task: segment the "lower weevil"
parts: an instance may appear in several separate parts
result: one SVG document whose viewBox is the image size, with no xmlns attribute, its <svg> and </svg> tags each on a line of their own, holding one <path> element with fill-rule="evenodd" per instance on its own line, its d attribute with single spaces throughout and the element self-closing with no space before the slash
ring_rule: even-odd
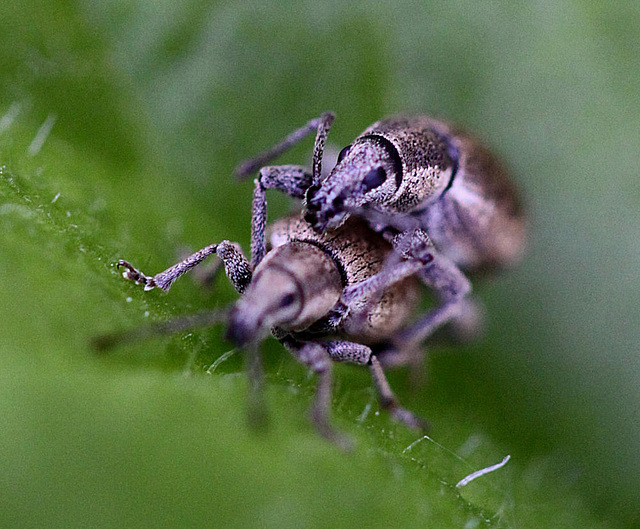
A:
<svg viewBox="0 0 640 529">
<path fill-rule="evenodd" d="M 102 337 L 97 344 L 101 348 L 155 333 L 166 333 L 221 321 L 227 321 L 227 337 L 246 351 L 255 412 L 260 401 L 256 396 L 262 376 L 257 346 L 270 331 L 298 359 L 318 375 L 317 393 L 311 416 L 318 432 L 341 445 L 347 441 L 331 428 L 328 418 L 330 404 L 332 361 L 349 362 L 369 367 L 381 405 L 396 419 L 413 428 L 423 428 L 426 423 L 399 405 L 384 375 L 383 366 L 405 363 L 414 357 L 406 351 L 390 348 L 387 344 L 390 336 L 403 331 L 420 298 L 419 284 L 414 278 L 398 276 L 398 280 L 387 285 L 381 296 L 344 305 L 340 300 L 345 288 L 360 284 L 381 270 L 392 250 L 391 245 L 356 217 L 331 233 L 318 233 L 299 215 L 278 220 L 269 229 L 270 251 L 266 253 L 264 229 L 253 238 L 251 266 L 236 243 L 226 241 L 206 247 L 155 276 L 147 276 L 125 261 L 119 261 L 118 266 L 124 268 L 123 277 L 145 286 L 145 290 L 157 288 L 167 291 L 175 280 L 214 253 L 221 259 L 228 277 L 241 296 L 228 313 L 204 313 L 122 334 Z"/>
</svg>

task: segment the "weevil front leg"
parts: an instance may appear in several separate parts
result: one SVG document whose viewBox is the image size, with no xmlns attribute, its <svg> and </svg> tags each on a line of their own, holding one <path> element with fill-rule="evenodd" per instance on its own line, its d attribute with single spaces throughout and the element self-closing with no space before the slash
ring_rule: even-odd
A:
<svg viewBox="0 0 640 529">
<path fill-rule="evenodd" d="M 226 274 L 238 292 L 242 294 L 251 281 L 252 275 L 251 266 L 237 244 L 227 241 L 223 241 L 218 244 L 212 244 L 196 252 L 160 273 L 153 276 L 148 276 L 132 266 L 129 262 L 120 259 L 117 264 L 118 268 L 124 267 L 123 277 L 134 282 L 144 284 L 144 289 L 148 291 L 158 287 L 167 292 L 175 280 L 202 262 L 212 254 L 217 254 L 224 264 Z"/>
<path fill-rule="evenodd" d="M 275 189 L 281 191 L 294 198 L 303 198 L 306 191 L 311 185 L 313 181 L 313 174 L 307 169 L 301 166 L 293 165 L 285 165 L 281 166 L 269 166 L 261 168 L 259 176 L 254 181 L 254 190 L 252 206 L 251 235 L 251 262 L 254 269 L 261 262 L 266 252 L 265 231 L 267 216 L 266 189 Z"/>
<path fill-rule="evenodd" d="M 195 284 L 204 288 L 210 289 L 213 285 L 216 279 L 223 268 L 222 260 L 216 259 L 192 268 L 190 272 L 191 277 Z M 177 256 L 179 260 L 184 260 L 193 253 L 191 249 L 186 248 L 182 248 L 179 252 Z"/>
<path fill-rule="evenodd" d="M 325 141 L 334 119 L 334 114 L 330 112 L 326 112 L 320 116 L 309 121 L 302 127 L 292 132 L 279 143 L 253 158 L 243 162 L 237 166 L 234 172 L 238 178 L 243 178 L 251 174 L 264 165 L 284 153 L 310 134 L 316 130 L 316 138 L 314 150 L 314 160 L 313 164 L 314 180 L 321 174 L 321 164 Z"/>
<path fill-rule="evenodd" d="M 326 113 L 310 122 L 302 128 L 295 131 L 282 142 L 254 159 L 243 163 L 236 170 L 236 174 L 241 177 L 251 173 L 263 164 L 276 157 L 302 139 L 313 130 L 317 130 L 314 148 L 312 173 L 302 166 L 294 165 L 266 166 L 261 168 L 259 176 L 254 182 L 255 186 L 252 207 L 251 252 L 251 262 L 254 269 L 262 260 L 266 252 L 264 232 L 266 224 L 267 212 L 266 197 L 265 190 L 270 189 L 276 189 L 294 198 L 303 198 L 309 187 L 319 184 L 322 172 L 322 161 L 326 139 L 335 116 L 331 113 Z"/>
</svg>

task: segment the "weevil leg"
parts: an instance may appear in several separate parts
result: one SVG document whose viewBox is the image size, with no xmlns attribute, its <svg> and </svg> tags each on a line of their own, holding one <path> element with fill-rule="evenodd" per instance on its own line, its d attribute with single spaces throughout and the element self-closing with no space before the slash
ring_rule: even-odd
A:
<svg viewBox="0 0 640 529">
<path fill-rule="evenodd" d="M 167 292 L 175 280 L 202 262 L 212 254 L 217 254 L 224 264 L 226 273 L 233 285 L 239 293 L 242 293 L 251 281 L 252 274 L 250 265 L 237 244 L 225 240 L 218 244 L 212 244 L 192 254 L 183 260 L 163 271 L 153 276 L 148 276 L 143 273 L 124 260 L 119 260 L 116 266 L 126 268 L 122 275 L 125 279 L 144 284 L 144 290 L 150 290 L 157 287 Z"/>
<path fill-rule="evenodd" d="M 308 168 L 298 165 L 277 165 L 275 166 L 265 166 L 260 169 L 259 178 L 260 182 L 265 189 L 275 189 L 284 193 L 293 198 L 304 198 L 305 192 L 313 184 L 313 175 Z"/>
<path fill-rule="evenodd" d="M 396 259 L 397 255 L 393 252 L 390 256 L 380 272 L 361 282 L 352 285 L 344 289 L 340 301 L 347 309 L 349 316 L 342 321 L 347 332 L 356 334 L 362 330 L 366 323 L 372 307 L 378 302 L 386 288 L 420 271 L 424 265 L 419 261 L 412 259 L 406 260 Z"/>
<path fill-rule="evenodd" d="M 439 307 L 433 309 L 415 323 L 399 333 L 393 340 L 399 349 L 411 348 L 428 337 L 437 329 L 448 322 L 459 320 L 463 322 L 472 320 L 470 311 L 473 305 L 467 302 L 467 297 L 471 291 L 471 283 L 455 264 L 435 249 L 424 230 L 414 229 L 401 234 L 394 240 L 394 250 L 387 259 L 381 271 L 377 274 L 360 283 L 345 288 L 341 300 L 347 306 L 356 305 L 360 299 L 377 299 L 383 290 L 394 283 L 416 273 L 426 286 L 434 290 L 441 303 Z M 369 304 L 365 301 L 364 308 L 352 317 L 349 323 L 351 331 L 356 332 L 364 324 Z"/>
<path fill-rule="evenodd" d="M 346 287 L 342 296 L 343 303 L 349 305 L 358 300 L 365 298 L 378 298 L 386 288 L 418 272 L 433 261 L 435 252 L 431 241 L 423 230 L 413 230 L 412 232 L 399 235 L 393 241 L 394 251 L 389 254 L 380 272 L 359 283 Z"/>
<path fill-rule="evenodd" d="M 398 401 L 389 384 L 380 363 L 375 355 L 371 355 L 370 360 L 370 370 L 379 401 L 382 408 L 388 411 L 395 420 L 404 424 L 412 429 L 419 430 L 428 430 L 429 426 L 428 422 L 399 405 Z"/>
<path fill-rule="evenodd" d="M 329 417 L 331 405 L 332 373 L 332 365 L 330 355 L 322 343 L 310 342 L 304 343 L 285 339 L 284 344 L 297 360 L 307 366 L 316 374 L 318 379 L 315 399 L 311 411 L 311 419 L 316 429 L 321 435 L 345 450 L 350 450 L 352 446 L 352 440 L 340 433 L 331 426 Z"/>
<path fill-rule="evenodd" d="M 267 216 L 267 208 L 265 192 L 265 188 L 259 179 L 255 179 L 254 183 L 255 185 L 252 204 L 251 235 L 251 266 L 254 271 L 266 254 L 266 249 L 265 232 Z"/>
<path fill-rule="evenodd" d="M 342 340 L 322 342 L 322 346 L 326 349 L 332 361 L 347 362 L 369 366 L 376 391 L 381 407 L 389 412 L 394 419 L 413 429 L 428 429 L 428 423 L 404 408 L 399 404 L 389 385 L 377 356 L 372 352 L 371 348 L 365 345 Z"/>
<path fill-rule="evenodd" d="M 276 189 L 285 193 L 294 198 L 303 198 L 307 188 L 311 185 L 313 178 L 312 174 L 304 167 L 295 165 L 284 165 L 282 166 L 269 166 L 261 168 L 259 177 L 254 180 L 254 190 L 252 206 L 251 235 L 251 261 L 253 269 L 261 262 L 266 252 L 265 230 L 267 218 L 266 189 Z"/>
<path fill-rule="evenodd" d="M 132 266 L 130 263 L 122 259 L 117 262 L 117 268 L 124 268 L 123 277 L 134 282 L 144 284 L 144 290 L 151 290 L 156 287 L 168 291 L 175 280 L 188 271 L 199 264 L 212 254 L 216 253 L 218 245 L 212 244 L 194 253 L 167 269 L 153 276 L 148 276 Z"/>
<path fill-rule="evenodd" d="M 215 310 L 179 317 L 163 322 L 159 322 L 139 327 L 126 331 L 98 336 L 92 339 L 91 344 L 94 350 L 100 352 L 104 352 L 117 346 L 138 341 L 152 337 L 166 335 L 201 327 L 205 327 L 226 321 L 227 317 L 227 310 Z"/>
<path fill-rule="evenodd" d="M 322 162 L 326 140 L 335 117 L 334 113 L 325 113 L 320 117 L 320 121 L 318 125 L 313 154 L 313 185 L 319 185 L 321 181 L 322 169 Z"/>
<path fill-rule="evenodd" d="M 225 272 L 227 276 L 238 293 L 242 294 L 251 282 L 252 278 L 252 267 L 237 243 L 230 242 L 225 240 L 218 245 L 217 254 L 224 264 Z"/>
<path fill-rule="evenodd" d="M 251 252 L 251 264 L 254 269 L 261 262 L 266 252 L 265 231 L 267 212 L 266 197 L 265 193 L 266 189 L 278 189 L 293 197 L 303 198 L 307 189 L 313 184 L 319 184 L 322 173 L 322 161 L 326 140 L 335 116 L 328 112 L 311 121 L 304 127 L 295 131 L 282 142 L 256 158 L 240 165 L 236 170 L 237 176 L 246 176 L 268 161 L 274 158 L 302 139 L 313 130 L 317 131 L 314 145 L 313 158 L 313 169 L 311 174 L 302 166 L 288 165 L 263 167 L 260 171 L 260 175 L 254 182 L 255 186 L 252 207 Z"/>
<path fill-rule="evenodd" d="M 398 333 L 394 339 L 394 343 L 400 348 L 415 345 L 426 339 L 436 330 L 445 324 L 458 319 L 464 321 L 469 315 L 468 311 L 472 310 L 473 304 L 468 303 L 467 297 L 471 291 L 471 284 L 467 278 L 452 261 L 440 254 L 434 252 L 434 258 L 432 262 L 421 270 L 417 274 L 426 285 L 434 289 L 441 302 L 441 305 L 429 311 L 415 323 Z"/>
<path fill-rule="evenodd" d="M 210 288 L 219 274 L 223 267 L 222 261 L 218 260 L 214 260 L 193 268 L 190 275 L 196 284 L 205 288 Z M 192 254 L 192 250 L 184 247 L 178 254 L 178 259 L 183 260 Z"/>
<path fill-rule="evenodd" d="M 288 150 L 310 134 L 315 131 L 317 132 L 316 144 L 321 135 L 322 147 L 327 134 L 334 117 L 333 113 L 327 112 L 318 117 L 311 120 L 303 126 L 289 134 L 279 143 L 253 158 L 245 161 L 238 165 L 233 173 L 239 178 L 243 178 L 251 174 L 263 165 L 276 158 Z M 314 149 L 314 160 L 316 159 Z M 321 130 L 325 131 L 320 135 Z"/>
</svg>

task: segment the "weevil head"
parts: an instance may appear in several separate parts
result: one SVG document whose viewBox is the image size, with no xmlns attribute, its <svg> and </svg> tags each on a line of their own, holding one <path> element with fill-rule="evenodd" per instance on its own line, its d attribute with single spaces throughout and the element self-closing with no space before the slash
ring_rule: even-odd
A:
<svg viewBox="0 0 640 529">
<path fill-rule="evenodd" d="M 424 116 L 417 116 L 412 118 L 396 117 L 375 123 L 340 153 L 337 164 L 326 179 L 319 185 L 309 188 L 306 198 L 306 218 L 318 231 L 339 226 L 350 213 L 370 209 L 390 215 L 404 214 L 424 206 L 430 201 L 438 198 L 452 182 L 458 166 L 458 148 L 447 125 Z"/>
<path fill-rule="evenodd" d="M 359 138 L 356 142 L 344 148 L 340 153 L 337 164 L 320 186 L 311 186 L 307 191 L 305 203 L 305 219 L 317 230 L 332 229 L 341 225 L 351 212 L 367 206 L 383 206 L 390 202 L 397 190 L 402 178 L 402 168 L 398 155 L 383 142 L 375 138 Z"/>
<path fill-rule="evenodd" d="M 266 271 L 257 277 L 244 294 L 236 303 L 230 312 L 227 336 L 238 346 L 243 346 L 248 343 L 259 341 L 265 338 L 270 328 L 296 319 L 296 315 L 300 312 L 303 301 L 295 284 L 287 274 L 272 269 Z"/>
<path fill-rule="evenodd" d="M 227 337 L 240 346 L 263 339 L 271 328 L 276 326 L 288 331 L 303 330 L 329 312 L 339 299 L 342 289 L 342 285 L 339 272 L 335 264 L 327 254 L 313 244 L 301 242 L 292 242 L 281 246 L 270 252 L 255 270 L 251 284 L 230 312 Z"/>
</svg>

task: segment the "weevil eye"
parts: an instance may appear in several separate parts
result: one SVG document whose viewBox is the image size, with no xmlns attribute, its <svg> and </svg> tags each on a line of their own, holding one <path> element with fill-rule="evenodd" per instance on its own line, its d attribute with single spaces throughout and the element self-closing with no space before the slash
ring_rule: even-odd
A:
<svg viewBox="0 0 640 529">
<path fill-rule="evenodd" d="M 295 298 L 294 294 L 289 293 L 291 294 L 286 294 L 280 301 L 279 307 L 283 308 L 292 305 L 296 298 Z"/>
<path fill-rule="evenodd" d="M 351 145 L 348 145 L 342 149 L 339 154 L 337 159 L 337 163 L 340 163 L 349 152 L 351 148 Z"/>
<path fill-rule="evenodd" d="M 378 167 L 370 171 L 366 174 L 362 182 L 363 187 L 365 192 L 367 192 L 378 187 L 384 183 L 387 177 L 386 171 L 382 167 Z"/>
</svg>

